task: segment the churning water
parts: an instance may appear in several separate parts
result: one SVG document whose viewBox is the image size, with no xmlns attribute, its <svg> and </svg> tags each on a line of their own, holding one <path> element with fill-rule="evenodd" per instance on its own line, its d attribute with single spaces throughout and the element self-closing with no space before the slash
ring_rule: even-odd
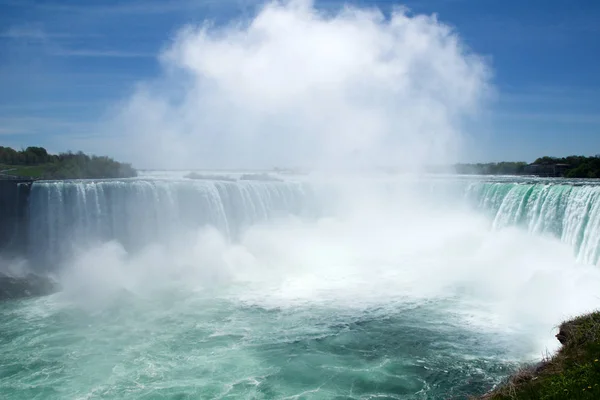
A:
<svg viewBox="0 0 600 400">
<path fill-rule="evenodd" d="M 430 177 L 417 179 L 399 176 L 328 178 L 280 176 L 275 179 L 212 177 L 200 180 L 156 178 L 115 181 L 36 182 L 31 191 L 28 259 L 32 268 L 54 275 L 63 290 L 48 297 L 0 303 L 0 397 L 7 399 L 269 399 L 276 398 L 319 399 L 433 399 L 484 393 L 522 362 L 533 360 L 556 348 L 552 329 L 564 318 L 598 307 L 600 218 L 600 186 L 582 182 L 509 178 Z"/>
</svg>

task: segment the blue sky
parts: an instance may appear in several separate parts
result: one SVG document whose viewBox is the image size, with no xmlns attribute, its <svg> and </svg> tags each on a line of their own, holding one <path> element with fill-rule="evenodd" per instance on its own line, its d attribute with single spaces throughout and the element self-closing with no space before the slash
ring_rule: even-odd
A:
<svg viewBox="0 0 600 400">
<path fill-rule="evenodd" d="M 19 148 L 30 145 L 43 145 L 52 151 L 77 150 L 76 144 L 93 130 L 94 124 L 118 101 L 128 96 L 138 81 L 151 78 L 160 72 L 157 56 L 182 25 L 210 20 L 218 24 L 234 18 L 252 15 L 261 2 L 250 0 L 97 1 L 62 0 L 46 1 L 20 0 L 0 0 L 0 144 Z M 600 154 L 600 0 L 409 0 L 402 2 L 363 0 L 345 3 L 376 6 L 387 13 L 397 4 L 407 5 L 414 13 L 437 13 L 440 20 L 454 26 L 466 44 L 475 52 L 486 57 L 494 72 L 493 82 L 498 96 L 488 112 L 485 125 L 474 138 L 477 149 L 468 161 L 531 160 L 541 155 Z M 316 7 L 334 10 L 342 6 L 344 2 L 329 0 L 316 1 Z"/>
</svg>

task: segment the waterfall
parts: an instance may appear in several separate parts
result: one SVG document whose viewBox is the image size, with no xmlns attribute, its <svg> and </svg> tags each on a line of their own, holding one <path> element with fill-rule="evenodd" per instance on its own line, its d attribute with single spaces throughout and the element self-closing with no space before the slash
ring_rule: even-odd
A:
<svg viewBox="0 0 600 400">
<path fill-rule="evenodd" d="M 150 243 L 163 242 L 204 226 L 217 228 L 227 239 L 235 241 L 244 229 L 254 224 L 289 215 L 314 217 L 327 208 L 325 204 L 335 202 L 334 185 L 330 183 L 323 185 L 301 181 L 220 180 L 216 179 L 195 180 L 133 179 L 127 180 L 37 182 L 32 185 L 29 201 L 28 249 L 29 257 L 46 263 L 55 262 L 71 252 L 74 246 L 91 242 L 116 240 L 127 249 L 137 249 Z M 466 199 L 468 205 L 489 216 L 493 230 L 512 226 L 520 227 L 535 235 L 551 235 L 572 246 L 579 262 L 598 264 L 600 259 L 600 186 L 591 183 L 579 184 L 570 181 L 525 180 L 517 178 L 469 179 L 447 177 L 417 184 L 401 179 L 386 179 L 383 184 L 388 194 L 394 196 L 419 186 L 423 204 L 450 209 Z M 357 197 L 368 189 L 362 182 L 354 182 L 351 186 Z"/>
<path fill-rule="evenodd" d="M 310 214 L 311 191 L 309 186 L 300 182 L 286 182 L 207 180 L 140 180 L 79 181 L 65 181 L 37 182 L 32 186 L 29 205 L 29 255 L 46 264 L 57 261 L 72 250 L 73 246 L 96 241 L 118 240 L 126 249 L 135 249 L 153 242 L 164 241 L 186 231 L 209 225 L 216 228 L 231 240 L 235 240 L 245 227 L 280 216 L 293 215 L 302 216 Z"/>
<path fill-rule="evenodd" d="M 489 214 L 493 221 L 493 228 L 498 229 L 509 226 L 519 226 L 536 235 L 551 235 L 572 246 L 579 261 L 594 264 L 598 263 L 600 255 L 600 186 L 588 183 L 579 185 L 568 182 L 481 182 L 471 183 L 467 189 L 467 198 L 479 209 Z"/>
</svg>

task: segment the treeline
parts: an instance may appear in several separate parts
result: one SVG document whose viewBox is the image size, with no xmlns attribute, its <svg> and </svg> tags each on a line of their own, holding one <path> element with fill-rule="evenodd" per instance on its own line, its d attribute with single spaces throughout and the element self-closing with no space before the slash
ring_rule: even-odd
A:
<svg viewBox="0 0 600 400">
<path fill-rule="evenodd" d="M 0 169 L 5 169 L 4 174 L 31 176 L 44 179 L 92 179 L 133 177 L 137 175 L 137 171 L 129 164 L 120 163 L 108 157 L 102 156 L 90 156 L 80 152 L 74 153 L 70 152 L 50 155 L 44 147 L 31 147 L 18 151 L 11 148 L 0 146 Z"/>
<path fill-rule="evenodd" d="M 525 168 L 528 164 L 525 162 L 500 162 L 498 163 L 488 163 L 466 164 L 458 164 L 454 165 L 456 173 L 463 174 L 498 175 L 521 175 L 525 173 Z"/>
<path fill-rule="evenodd" d="M 546 156 L 536 159 L 533 163 L 529 164 L 525 162 L 508 162 L 488 163 L 466 164 L 457 164 L 453 167 L 458 174 L 504 175 L 535 175 L 542 171 L 548 171 L 548 167 L 558 166 L 561 176 L 568 178 L 600 178 L 600 155 L 596 155 L 591 157 L 573 155 L 565 157 L 554 157 Z"/>
<path fill-rule="evenodd" d="M 600 155 L 596 155 L 592 157 L 578 156 L 571 156 L 560 158 L 547 156 L 539 158 L 534 161 L 534 164 L 543 165 L 552 165 L 561 164 L 568 165 L 568 169 L 566 171 L 564 176 L 568 178 L 600 178 Z"/>
<path fill-rule="evenodd" d="M 0 146 L 0 164 L 11 165 L 37 165 L 57 161 L 59 156 L 49 154 L 44 147 L 29 147 L 24 150 L 19 151 L 12 149 L 14 148 Z"/>
</svg>

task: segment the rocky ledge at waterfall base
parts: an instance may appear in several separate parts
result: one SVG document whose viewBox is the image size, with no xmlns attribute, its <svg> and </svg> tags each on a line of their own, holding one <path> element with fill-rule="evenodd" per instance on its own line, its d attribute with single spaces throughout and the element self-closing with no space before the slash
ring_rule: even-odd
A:
<svg viewBox="0 0 600 400">
<path fill-rule="evenodd" d="M 520 370 L 513 375 L 504 383 L 491 392 L 478 399 L 485 400 L 503 400 L 507 399 L 530 400 L 537 399 L 541 400 L 560 399 L 600 399 L 600 310 L 586 315 L 583 315 L 562 323 L 559 327 L 559 333 L 555 336 L 563 345 L 555 355 L 535 365 L 528 366 Z"/>
<path fill-rule="evenodd" d="M 35 274 L 28 274 L 21 276 L 15 276 L 5 275 L 0 273 L 0 301 L 40 296 L 51 294 L 57 290 L 56 284 L 51 279 Z"/>
</svg>

